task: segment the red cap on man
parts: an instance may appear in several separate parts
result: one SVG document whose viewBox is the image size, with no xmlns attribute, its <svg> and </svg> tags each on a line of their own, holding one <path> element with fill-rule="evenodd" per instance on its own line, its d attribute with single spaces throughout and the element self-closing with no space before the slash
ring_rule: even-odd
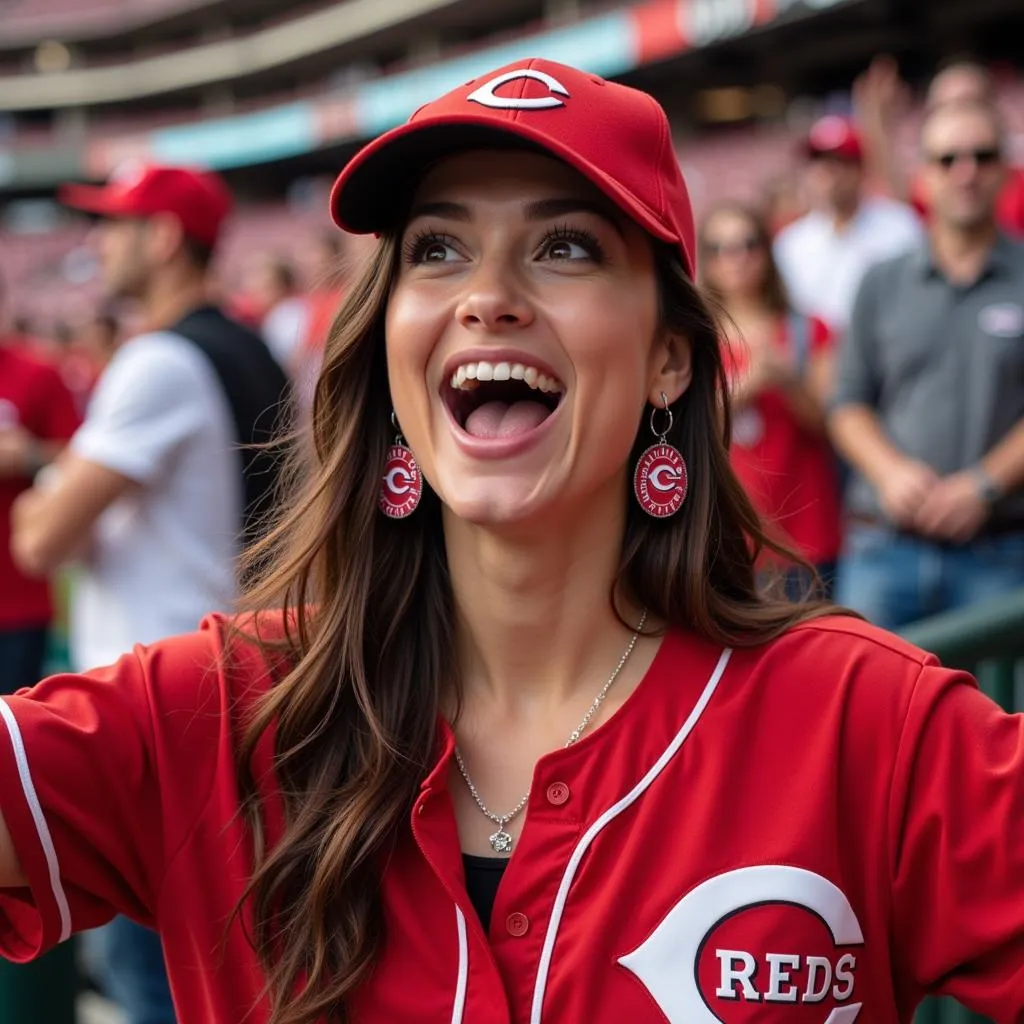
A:
<svg viewBox="0 0 1024 1024">
<path fill-rule="evenodd" d="M 552 61 L 536 58 L 521 60 L 478 77 L 417 110 L 407 123 L 370 142 L 346 165 L 333 189 L 331 207 L 335 223 L 354 234 L 379 232 L 392 226 L 400 204 L 433 161 L 468 148 L 526 148 L 548 153 L 575 168 L 651 235 L 678 248 L 684 266 L 692 276 L 696 268 L 694 220 L 690 200 L 672 143 L 668 119 L 659 104 L 646 93 Z"/>
<path fill-rule="evenodd" d="M 823 117 L 814 123 L 809 132 L 805 144 L 806 152 L 811 158 L 828 157 L 859 163 L 863 160 L 864 152 L 862 139 L 854 123 L 848 118 L 835 114 Z"/>
<path fill-rule="evenodd" d="M 103 217 L 116 218 L 145 218 L 159 214 L 170 214 L 177 218 L 185 235 L 198 242 L 211 247 L 216 243 L 222 226 L 232 208 L 232 199 L 227 186 L 219 176 L 211 172 L 192 168 L 140 164 L 130 165 L 115 173 L 104 187 L 74 184 L 63 186 L 58 193 L 59 200 L 67 206 Z"/>
</svg>

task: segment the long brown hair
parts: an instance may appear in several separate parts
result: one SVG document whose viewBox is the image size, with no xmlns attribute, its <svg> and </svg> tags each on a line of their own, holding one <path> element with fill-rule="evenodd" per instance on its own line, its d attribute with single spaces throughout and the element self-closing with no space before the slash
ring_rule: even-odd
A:
<svg viewBox="0 0 1024 1024">
<path fill-rule="evenodd" d="M 720 214 L 729 214 L 744 218 L 752 228 L 753 234 L 765 255 L 765 273 L 761 288 L 761 298 L 767 309 L 776 314 L 786 315 L 790 309 L 789 298 L 779 269 L 773 254 L 771 235 L 766 217 L 753 207 L 730 199 L 717 204 L 708 211 L 702 220 L 698 238 L 701 265 L 707 269 L 711 255 L 709 249 L 707 233 L 709 224 Z M 720 305 L 724 304 L 724 298 L 705 270 L 702 279 L 702 285 L 709 296 Z"/>
<path fill-rule="evenodd" d="M 322 1017 L 344 1022 L 346 999 L 366 977 L 385 940 L 379 881 L 389 849 L 405 828 L 420 784 L 436 759 L 437 725 L 442 693 L 459 686 L 453 631 L 453 600 L 442 534 L 440 500 L 426 488 L 416 515 L 396 523 L 377 512 L 378 483 L 392 435 L 383 321 L 396 272 L 396 240 L 386 235 L 333 326 L 316 390 L 311 435 L 295 497 L 253 559 L 259 577 L 247 597 L 253 609 L 285 610 L 288 673 L 262 698 L 247 728 L 238 756 L 238 776 L 255 852 L 254 874 L 241 904 L 251 904 L 252 940 L 267 975 L 272 1024 L 311 1024 Z M 656 254 L 663 322 L 693 344 L 693 383 L 675 405 L 671 439 L 687 459 L 692 484 L 680 515 L 663 522 L 649 518 L 630 500 L 619 571 L 609 599 L 624 591 L 658 618 L 722 645 L 755 645 L 774 638 L 799 621 L 827 610 L 825 605 L 789 605 L 758 594 L 754 564 L 760 549 L 782 550 L 763 532 L 756 513 L 730 469 L 725 440 L 730 432 L 726 381 L 714 319 L 671 248 L 658 244 Z M 276 781 L 284 802 L 285 832 L 270 849 L 251 763 L 257 743 L 274 726 Z M 645 424 L 634 442 L 634 459 L 648 443 Z"/>
</svg>

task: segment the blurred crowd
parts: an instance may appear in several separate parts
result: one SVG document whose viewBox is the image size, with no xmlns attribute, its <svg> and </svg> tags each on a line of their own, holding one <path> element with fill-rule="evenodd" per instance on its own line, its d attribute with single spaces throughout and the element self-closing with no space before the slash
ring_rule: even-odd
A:
<svg viewBox="0 0 1024 1024">
<path fill-rule="evenodd" d="M 988 70 L 961 61 L 940 71 L 927 89 L 916 164 L 909 165 L 893 150 L 893 126 L 908 93 L 892 60 L 881 58 L 854 84 L 855 116 L 821 118 L 802 140 L 797 175 L 765 182 L 762 205 L 725 201 L 706 211 L 699 232 L 701 282 L 720 307 L 732 389 L 731 458 L 751 498 L 797 561 L 777 552 L 763 552 L 765 580 L 798 596 L 814 584 L 889 629 L 1024 586 L 1024 245 L 1024 172 L 1008 160 L 1004 117 Z M 258 510 L 273 470 L 238 458 L 238 444 L 271 435 L 260 413 L 276 403 L 299 417 L 308 409 L 329 326 L 366 250 L 335 232 L 304 240 L 305 266 L 282 252 L 253 252 L 232 294 L 219 294 L 208 265 L 230 203 L 214 176 L 176 169 L 149 169 L 99 190 L 69 190 L 64 201 L 100 218 L 93 235 L 109 299 L 89 317 L 40 335 L 11 316 L 18 297 L 0 294 L 0 532 L 0 660 L 5 690 L 32 683 L 43 671 L 45 635 L 53 612 L 44 580 L 67 562 L 77 565 L 71 600 L 71 662 L 84 669 L 139 642 L 192 626 L 211 607 L 228 606 L 236 593 L 232 523 Z M 173 1020 L 161 979 L 159 943 L 136 926 L 116 923 L 91 950 L 93 972 L 137 1024 Z"/>
</svg>

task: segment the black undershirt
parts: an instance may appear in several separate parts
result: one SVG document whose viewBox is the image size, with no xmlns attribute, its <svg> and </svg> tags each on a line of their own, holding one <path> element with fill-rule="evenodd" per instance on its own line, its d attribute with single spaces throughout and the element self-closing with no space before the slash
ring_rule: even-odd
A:
<svg viewBox="0 0 1024 1024">
<path fill-rule="evenodd" d="M 489 931 L 492 912 L 498 888 L 508 863 L 508 859 L 501 857 L 485 857 L 463 854 L 463 858 L 466 887 L 470 900 L 480 919 L 485 932 Z"/>
</svg>

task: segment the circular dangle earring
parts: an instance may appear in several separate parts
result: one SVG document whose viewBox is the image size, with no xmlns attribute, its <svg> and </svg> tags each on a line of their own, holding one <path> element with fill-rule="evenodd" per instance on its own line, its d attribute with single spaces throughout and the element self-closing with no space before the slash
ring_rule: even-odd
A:
<svg viewBox="0 0 1024 1024">
<path fill-rule="evenodd" d="M 382 513 L 391 519 L 403 519 L 412 514 L 418 505 L 422 494 L 422 478 L 414 457 L 401 434 L 395 412 L 391 412 L 391 422 L 396 432 L 395 442 L 388 450 L 379 493 L 378 506 Z"/>
<path fill-rule="evenodd" d="M 665 393 L 661 392 L 663 409 L 652 408 L 650 419 L 650 429 L 658 440 L 643 453 L 638 461 L 634 476 L 634 491 L 638 502 L 643 510 L 653 517 L 664 518 L 676 514 L 684 502 L 688 487 L 687 467 L 684 458 L 675 446 L 668 442 L 667 436 L 672 430 L 674 418 Z M 663 431 L 657 430 L 656 417 L 660 413 L 666 417 Z"/>
</svg>

